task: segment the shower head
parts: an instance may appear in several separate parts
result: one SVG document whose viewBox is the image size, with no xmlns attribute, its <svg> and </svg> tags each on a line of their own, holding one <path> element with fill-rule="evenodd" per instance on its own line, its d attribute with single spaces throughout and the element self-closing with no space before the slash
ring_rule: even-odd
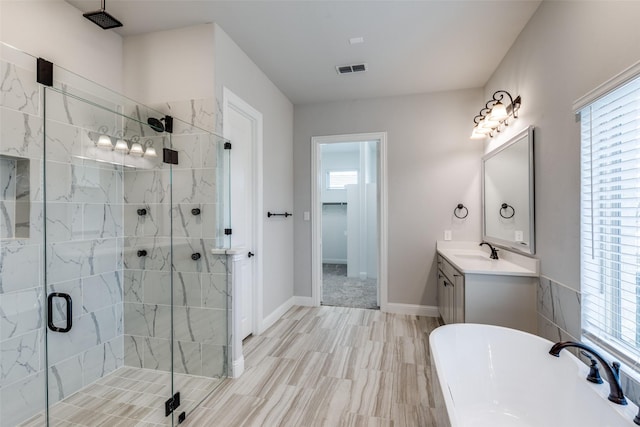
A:
<svg viewBox="0 0 640 427">
<path fill-rule="evenodd" d="M 97 11 L 84 13 L 83 16 L 91 21 L 105 30 L 124 26 L 120 21 L 105 11 L 106 0 L 102 0 L 102 5 L 101 10 Z"/>
<path fill-rule="evenodd" d="M 154 131 L 159 132 L 164 132 L 165 130 L 163 123 L 158 119 L 151 117 L 149 117 L 147 121 L 148 124 Z"/>
</svg>

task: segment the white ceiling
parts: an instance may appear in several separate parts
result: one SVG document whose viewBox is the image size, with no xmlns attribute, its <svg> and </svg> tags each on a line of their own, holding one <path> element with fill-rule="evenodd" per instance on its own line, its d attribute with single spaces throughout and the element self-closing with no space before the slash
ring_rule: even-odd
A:
<svg viewBox="0 0 640 427">
<path fill-rule="evenodd" d="M 109 0 L 106 4 L 106 11 L 123 22 L 124 27 L 112 31 L 126 36 L 211 22 L 217 22 L 294 104 L 298 104 L 421 93 L 483 87 L 542 0 L 514 0 L 484 1 L 480 0 L 418 1 L 347 0 L 337 1 L 306 0 L 288 1 L 189 1 Z M 337 75 L 335 65 L 368 62 L 368 72 L 350 75 Z M 66 0 L 84 12 L 98 10 L 101 0 Z M 364 37 L 364 44 L 349 45 L 349 38 Z"/>
</svg>

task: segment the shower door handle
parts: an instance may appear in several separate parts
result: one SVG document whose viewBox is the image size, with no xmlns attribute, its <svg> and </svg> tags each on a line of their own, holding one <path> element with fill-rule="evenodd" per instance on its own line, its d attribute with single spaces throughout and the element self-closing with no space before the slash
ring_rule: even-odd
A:
<svg viewBox="0 0 640 427">
<path fill-rule="evenodd" d="M 66 293 L 55 292 L 48 295 L 48 303 L 47 320 L 49 329 L 53 331 L 58 332 L 65 333 L 70 331 L 72 327 L 72 300 L 70 295 Z M 63 298 L 66 302 L 66 325 L 63 329 L 54 325 L 53 318 L 53 299 L 57 297 L 58 298 Z"/>
</svg>

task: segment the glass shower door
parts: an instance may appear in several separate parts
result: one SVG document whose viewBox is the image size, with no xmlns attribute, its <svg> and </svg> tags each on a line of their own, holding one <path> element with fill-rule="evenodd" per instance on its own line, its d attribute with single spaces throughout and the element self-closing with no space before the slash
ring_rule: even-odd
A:
<svg viewBox="0 0 640 427">
<path fill-rule="evenodd" d="M 145 123 L 120 114 L 121 105 L 106 105 L 105 99 L 94 99 L 88 94 L 82 97 L 54 87 L 45 89 L 45 118 L 44 207 L 45 227 L 44 275 L 47 309 L 46 350 L 48 419 L 50 425 L 69 423 L 114 425 L 136 421 L 170 424 L 163 410 L 164 404 L 172 395 L 172 317 L 171 166 L 162 162 L 162 149 L 170 147 L 171 141 L 165 132 L 158 132 Z"/>
</svg>

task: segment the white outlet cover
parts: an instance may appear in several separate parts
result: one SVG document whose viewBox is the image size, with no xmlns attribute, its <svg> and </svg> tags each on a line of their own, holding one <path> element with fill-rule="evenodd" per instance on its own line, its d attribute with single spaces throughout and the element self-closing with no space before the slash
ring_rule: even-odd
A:
<svg viewBox="0 0 640 427">
<path fill-rule="evenodd" d="M 444 240 L 446 241 L 450 241 L 452 238 L 452 231 L 450 230 L 445 230 L 444 233 Z"/>
<path fill-rule="evenodd" d="M 519 230 L 516 230 L 515 233 L 514 240 L 517 242 L 522 242 L 523 240 L 523 231 Z"/>
</svg>

